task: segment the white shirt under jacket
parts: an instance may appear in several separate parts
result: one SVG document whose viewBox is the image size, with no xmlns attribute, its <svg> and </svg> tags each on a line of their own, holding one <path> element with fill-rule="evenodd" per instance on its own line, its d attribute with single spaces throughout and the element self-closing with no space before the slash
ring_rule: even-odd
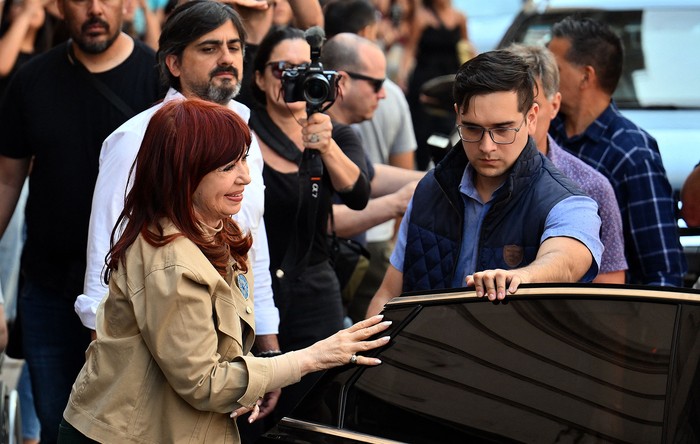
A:
<svg viewBox="0 0 700 444">
<path fill-rule="evenodd" d="M 87 254 L 87 265 L 84 286 L 84 294 L 79 295 L 75 303 L 75 309 L 83 324 L 90 329 L 95 329 L 95 313 L 100 302 L 109 291 L 102 278 L 106 256 L 109 250 L 111 233 L 122 210 L 130 169 L 135 159 L 151 117 L 164 103 L 174 99 L 185 99 L 177 90 L 170 88 L 163 101 L 133 117 L 118 128 L 103 142 L 99 160 L 99 172 L 93 196 L 88 235 Z M 254 240 L 249 256 L 255 283 L 254 290 L 255 328 L 257 335 L 278 334 L 279 313 L 274 304 L 269 267 L 269 253 L 263 217 L 264 209 L 264 185 L 262 176 L 263 160 L 257 138 L 253 135 L 247 161 L 250 169 L 251 182 L 246 189 L 241 211 L 234 217 L 243 231 L 249 230 Z M 247 122 L 251 111 L 242 104 L 233 100 L 227 105 Z"/>
</svg>

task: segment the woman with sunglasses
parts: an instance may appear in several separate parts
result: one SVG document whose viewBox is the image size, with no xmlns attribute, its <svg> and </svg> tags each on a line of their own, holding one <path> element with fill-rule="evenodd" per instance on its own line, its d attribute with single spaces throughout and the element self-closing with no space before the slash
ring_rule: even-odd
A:
<svg viewBox="0 0 700 444">
<path fill-rule="evenodd" d="M 364 153 L 358 136 L 349 126 L 332 123 L 328 115 L 318 112 L 307 116 L 305 101 L 285 102 L 282 76 L 286 69 L 304 70 L 311 61 L 310 48 L 301 30 L 289 26 L 271 29 L 260 45 L 254 63 L 252 94 L 258 103 L 254 109 L 249 123 L 258 137 L 264 161 L 263 176 L 265 183 L 265 222 L 269 243 L 271 272 L 275 302 L 280 312 L 279 343 L 284 352 L 303 348 L 343 328 L 343 312 L 339 283 L 330 263 L 326 237 L 332 196 L 336 194 L 349 208 L 363 209 L 369 198 L 370 189 Z M 277 418 L 287 413 L 314 382 L 307 376 L 297 386 L 285 388 L 275 412 Z"/>
</svg>

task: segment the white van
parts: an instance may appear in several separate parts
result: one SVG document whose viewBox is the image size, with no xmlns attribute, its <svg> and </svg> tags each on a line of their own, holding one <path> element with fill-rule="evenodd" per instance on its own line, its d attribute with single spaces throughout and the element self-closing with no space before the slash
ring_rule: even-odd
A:
<svg viewBox="0 0 700 444">
<path fill-rule="evenodd" d="M 700 0 L 662 0 L 658 1 L 636 0 L 547 0 L 528 2 L 503 37 L 499 46 L 503 47 L 513 42 L 532 44 L 545 44 L 551 39 L 551 26 L 568 15 L 578 13 L 595 18 L 610 25 L 622 38 L 625 48 L 625 57 L 622 77 L 614 96 L 617 105 L 625 115 L 656 138 L 669 181 L 677 193 L 691 170 L 700 160 Z M 687 230 L 680 219 L 681 238 L 689 263 L 689 280 L 696 280 L 700 267 L 700 230 Z"/>
</svg>

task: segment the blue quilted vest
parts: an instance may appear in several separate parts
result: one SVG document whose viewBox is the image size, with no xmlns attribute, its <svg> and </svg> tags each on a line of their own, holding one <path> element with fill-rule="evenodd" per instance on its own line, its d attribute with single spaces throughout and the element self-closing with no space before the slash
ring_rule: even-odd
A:
<svg viewBox="0 0 700 444">
<path fill-rule="evenodd" d="M 478 256 L 475 262 L 477 271 L 497 268 L 510 269 L 526 266 L 534 260 L 538 251 L 547 216 L 552 208 L 563 199 L 576 195 L 585 195 L 577 186 L 556 169 L 548 159 L 537 151 L 533 140 L 529 139 L 528 143 L 515 163 L 503 187 L 499 189 L 492 205 L 483 222 L 479 239 Z M 403 292 L 451 288 L 460 252 L 464 219 L 464 203 L 459 186 L 468 161 L 460 142 L 445 157 L 419 184 L 415 191 L 408 229 L 403 272 Z"/>
</svg>

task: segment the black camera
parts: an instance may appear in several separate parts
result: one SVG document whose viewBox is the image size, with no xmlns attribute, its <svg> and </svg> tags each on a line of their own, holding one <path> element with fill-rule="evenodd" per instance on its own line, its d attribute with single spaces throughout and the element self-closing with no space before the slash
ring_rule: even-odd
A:
<svg viewBox="0 0 700 444">
<path fill-rule="evenodd" d="M 308 115 L 318 112 L 324 112 L 330 105 L 323 107 L 326 102 L 335 102 L 338 78 L 336 71 L 324 70 L 320 61 L 321 49 L 325 35 L 324 31 L 319 27 L 313 27 L 305 32 L 305 37 L 311 48 L 311 63 L 306 67 L 298 67 L 285 70 L 282 74 L 282 83 L 284 99 L 287 102 L 294 102 L 305 101 Z"/>
</svg>

